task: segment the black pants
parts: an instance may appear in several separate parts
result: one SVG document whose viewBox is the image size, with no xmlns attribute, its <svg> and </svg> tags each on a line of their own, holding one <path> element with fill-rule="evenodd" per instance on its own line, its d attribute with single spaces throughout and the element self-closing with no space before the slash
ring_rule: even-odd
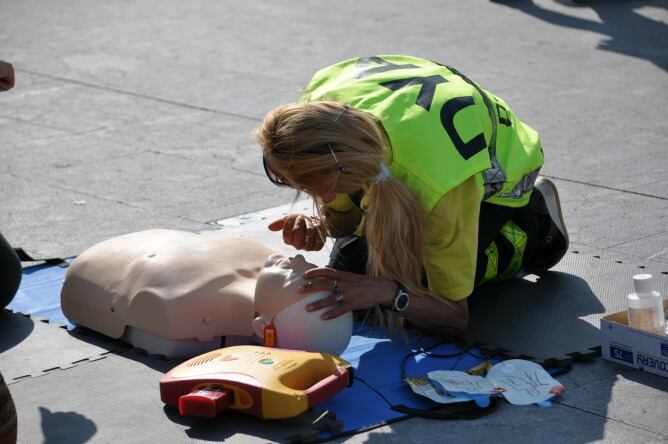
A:
<svg viewBox="0 0 668 444">
<path fill-rule="evenodd" d="M 513 247 L 500 233 L 501 229 L 510 219 L 527 234 L 527 243 L 523 257 L 523 264 L 530 259 L 535 249 L 537 235 L 539 231 L 537 220 L 529 206 L 514 208 L 486 203 L 482 203 L 480 209 L 476 273 L 475 281 L 477 285 L 484 277 L 488 259 L 484 251 L 492 242 L 496 242 L 499 253 L 499 269 L 504 269 L 513 255 Z M 366 238 L 350 236 L 336 240 L 330 257 L 329 267 L 344 271 L 362 274 L 366 273 L 368 250 Z M 423 284 L 426 288 L 428 282 L 425 273 Z"/>
<path fill-rule="evenodd" d="M 22 272 L 21 262 L 13 249 L 0 232 L 0 308 L 4 308 L 10 303 L 17 291 L 21 282 Z"/>
</svg>

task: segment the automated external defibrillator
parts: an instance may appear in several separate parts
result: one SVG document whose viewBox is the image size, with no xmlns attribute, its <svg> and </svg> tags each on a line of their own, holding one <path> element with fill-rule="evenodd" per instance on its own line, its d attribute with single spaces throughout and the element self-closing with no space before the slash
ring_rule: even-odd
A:
<svg viewBox="0 0 668 444">
<path fill-rule="evenodd" d="M 349 363 L 333 355 L 255 346 L 236 346 L 216 350 L 189 360 L 172 369 L 160 380 L 160 391 L 162 402 L 178 409 L 180 414 L 188 416 L 214 417 L 225 410 L 232 410 L 266 419 L 276 419 L 293 417 L 330 398 L 352 383 L 352 368 Z"/>
</svg>

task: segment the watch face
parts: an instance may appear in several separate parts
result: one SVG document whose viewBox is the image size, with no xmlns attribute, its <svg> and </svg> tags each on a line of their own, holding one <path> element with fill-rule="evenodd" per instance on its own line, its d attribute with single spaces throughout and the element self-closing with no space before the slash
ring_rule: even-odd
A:
<svg viewBox="0 0 668 444">
<path fill-rule="evenodd" d="M 401 290 L 400 291 L 397 295 L 394 300 L 393 309 L 397 311 L 404 311 L 407 307 L 409 303 L 409 297 L 408 295 L 405 291 Z"/>
</svg>

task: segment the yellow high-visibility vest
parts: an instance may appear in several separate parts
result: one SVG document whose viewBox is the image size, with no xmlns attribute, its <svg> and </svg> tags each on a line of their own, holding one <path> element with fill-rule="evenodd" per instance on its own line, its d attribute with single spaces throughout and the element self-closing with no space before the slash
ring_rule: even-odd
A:
<svg viewBox="0 0 668 444">
<path fill-rule="evenodd" d="M 302 101 L 331 100 L 377 116 L 390 140 L 392 152 L 391 172 L 414 193 L 424 210 L 428 213 L 446 193 L 474 174 L 484 200 L 491 203 L 515 207 L 523 206 L 528 202 L 534 181 L 543 163 L 543 156 L 538 133 L 518 119 L 502 99 L 482 89 L 456 70 L 434 62 L 411 56 L 385 55 L 350 59 L 327 67 L 317 72 L 305 90 Z"/>
</svg>

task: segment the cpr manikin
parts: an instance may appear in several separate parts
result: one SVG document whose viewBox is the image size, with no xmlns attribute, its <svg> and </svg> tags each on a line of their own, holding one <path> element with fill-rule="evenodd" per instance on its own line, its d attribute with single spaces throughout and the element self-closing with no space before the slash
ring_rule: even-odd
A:
<svg viewBox="0 0 668 444">
<path fill-rule="evenodd" d="M 255 305 L 256 283 L 266 271 L 272 273 L 273 267 L 263 267 L 269 256 L 275 257 L 273 251 L 247 238 L 225 234 L 219 231 L 199 233 L 171 230 L 149 230 L 116 237 L 93 246 L 77 257 L 68 270 L 61 294 L 62 311 L 72 322 L 115 338 L 120 338 L 151 353 L 175 357 L 190 357 L 225 345 L 261 342 L 254 334 L 253 323 L 257 313 L 262 313 Z M 302 301 L 287 284 L 286 289 L 271 295 L 272 307 L 287 314 Z M 329 328 L 329 321 L 320 320 L 320 325 L 308 324 L 312 314 L 302 308 L 295 316 L 303 318 L 316 334 Z M 298 341 L 290 342 L 297 348 L 312 351 L 333 352 L 309 348 L 311 332 L 304 332 L 308 347 L 301 347 Z M 350 339 L 352 327 L 336 333 Z M 258 291 L 259 301 L 266 300 L 264 292 Z M 286 318 L 283 314 L 278 319 L 279 324 Z M 300 297 L 312 298 L 311 293 Z M 288 342 L 278 344 L 286 348 Z"/>
</svg>

